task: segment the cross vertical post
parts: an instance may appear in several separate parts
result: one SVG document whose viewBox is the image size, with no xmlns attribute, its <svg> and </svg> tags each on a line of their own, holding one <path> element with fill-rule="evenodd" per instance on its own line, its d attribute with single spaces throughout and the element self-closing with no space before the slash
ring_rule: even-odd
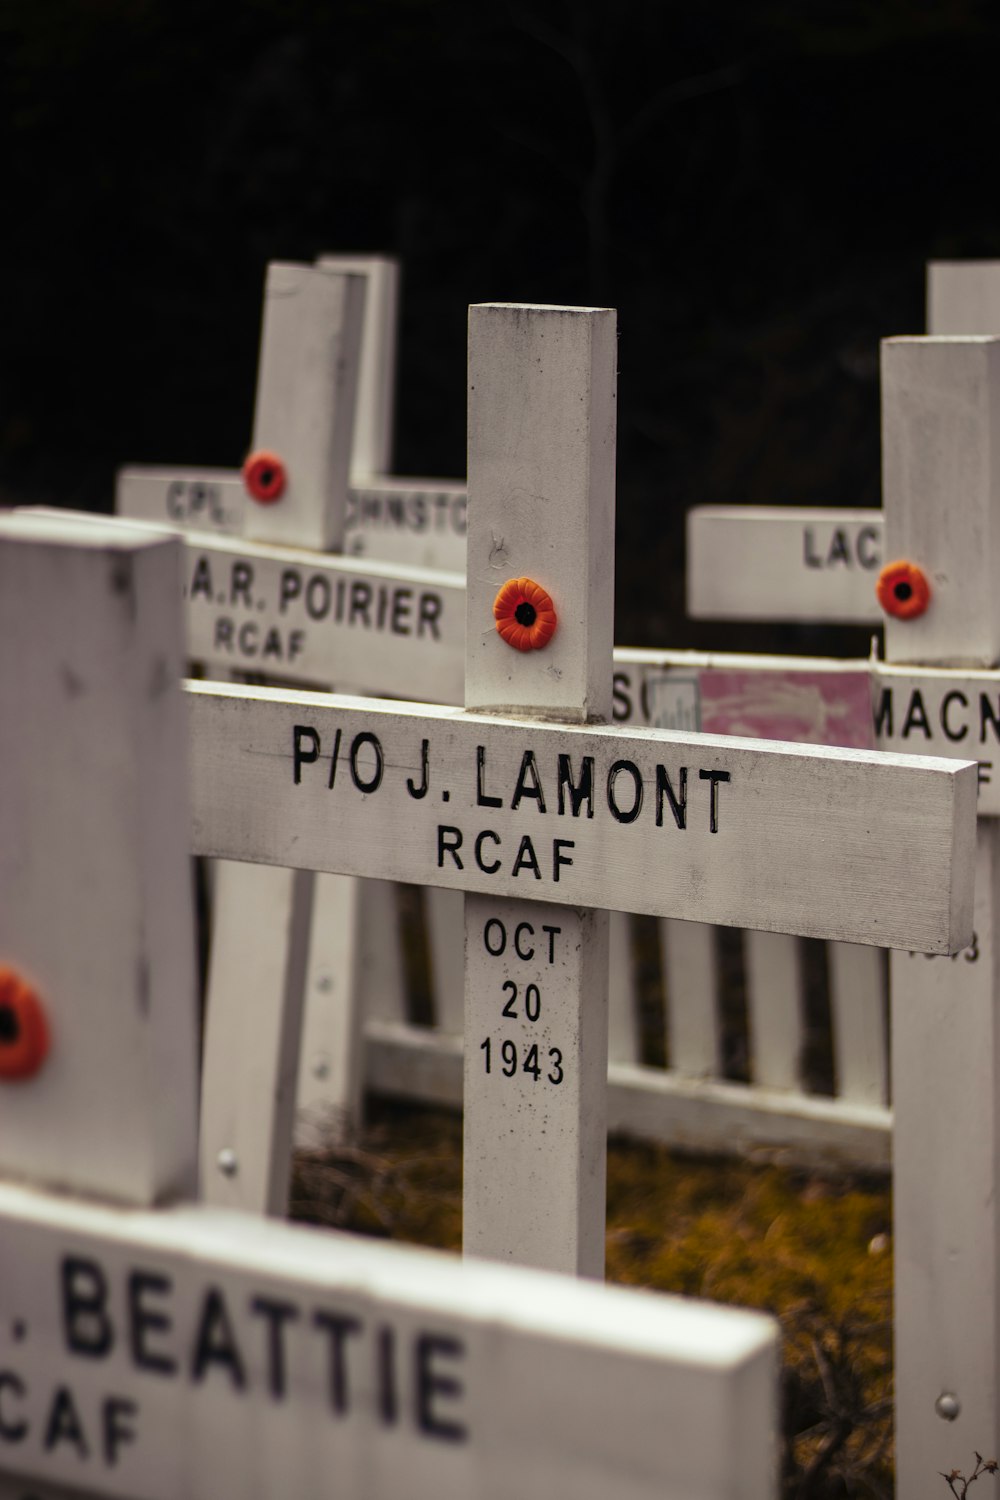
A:
<svg viewBox="0 0 1000 1500">
<path fill-rule="evenodd" d="M 612 682 L 616 357 L 616 319 L 613 310 L 485 305 L 469 309 L 469 497 L 466 707 L 582 723 L 610 719 Z M 603 912 L 468 895 L 465 902 L 466 982 L 464 1123 L 464 1253 L 597 1277 L 603 1276 L 605 1218 L 608 916 Z M 559 621 L 554 636 L 542 650 L 514 651 L 494 628 L 494 599 L 506 580 L 530 577 L 550 595 Z M 531 769 L 531 733 L 526 728 L 519 786 L 500 790 L 501 800 L 535 801 L 537 836 L 515 856 L 529 897 L 536 860 L 572 859 L 572 839 L 558 840 Z M 498 792 L 489 786 L 485 755 L 478 793 L 484 823 L 468 840 L 480 865 L 492 865 L 497 853 L 488 820 Z M 584 768 L 568 766 L 567 776 L 581 778 Z"/>
<path fill-rule="evenodd" d="M 196 1112 L 196 1009 L 192 900 L 188 879 L 188 831 L 179 817 L 187 760 L 187 721 L 178 685 L 183 650 L 178 605 L 181 543 L 126 528 L 3 515 L 0 525 L 0 1174 L 140 1206 L 190 1192 L 194 1179 Z"/>
<path fill-rule="evenodd" d="M 980 816 L 977 828 L 974 943 L 952 961 L 899 952 L 891 953 L 892 1086 L 894 1115 L 897 1491 L 904 1499 L 924 1493 L 935 1474 L 966 1466 L 975 1450 L 994 1458 L 1000 1445 L 997 1399 L 1000 1388 L 1000 1268 L 1000 978 L 996 920 L 1000 891 L 1000 822 Z M 1000 466 L 995 443 L 1000 427 L 1000 338 L 887 339 L 882 352 L 886 558 L 925 565 L 930 582 L 931 604 L 920 617 L 886 619 L 886 655 L 892 663 L 993 666 L 1000 662 L 1000 612 L 995 581 L 1000 567 Z"/>
</svg>

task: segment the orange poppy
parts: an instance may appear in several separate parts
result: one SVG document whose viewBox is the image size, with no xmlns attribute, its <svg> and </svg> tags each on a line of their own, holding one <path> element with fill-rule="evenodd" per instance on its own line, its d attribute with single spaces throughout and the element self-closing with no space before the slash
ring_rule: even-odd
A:
<svg viewBox="0 0 1000 1500">
<path fill-rule="evenodd" d="M 242 473 L 245 486 L 252 498 L 263 504 L 271 503 L 279 499 L 284 492 L 287 480 L 287 474 L 283 461 L 276 453 L 266 450 L 259 450 L 250 454 L 243 463 Z"/>
<path fill-rule="evenodd" d="M 888 564 L 881 570 L 876 586 L 878 601 L 885 612 L 899 619 L 913 619 L 923 614 L 929 606 L 931 595 L 930 584 L 923 570 L 917 565 L 903 559 Z"/>
<path fill-rule="evenodd" d="M 43 1008 L 37 993 L 10 968 L 0 966 L 0 1080 L 26 1079 L 34 1075 L 41 1067 L 49 1050 L 49 1032 Z"/>
<path fill-rule="evenodd" d="M 548 642 L 556 630 L 557 619 L 552 600 L 548 593 L 529 577 L 508 580 L 497 593 L 493 609 L 497 630 L 506 642 L 519 651 L 542 649 Z"/>
</svg>

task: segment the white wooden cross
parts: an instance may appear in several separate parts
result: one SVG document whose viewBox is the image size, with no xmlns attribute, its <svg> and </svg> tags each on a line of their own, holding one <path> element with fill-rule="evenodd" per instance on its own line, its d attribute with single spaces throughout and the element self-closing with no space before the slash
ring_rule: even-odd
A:
<svg viewBox="0 0 1000 1500">
<path fill-rule="evenodd" d="M 900 1494 L 917 1494 L 929 1472 L 951 1471 L 969 1445 L 990 1454 L 999 1445 L 1000 1337 L 997 1332 L 1000 1256 L 993 1206 L 999 1190 L 996 1133 L 1000 1080 L 993 1064 L 997 1010 L 996 933 L 1000 798 L 994 764 L 1000 729 L 1000 630 L 994 584 L 1000 546 L 1000 468 L 995 457 L 1000 420 L 1000 338 L 944 336 L 967 331 L 995 282 L 979 267 L 970 290 L 958 266 L 931 268 L 931 340 L 890 340 L 882 347 L 886 558 L 917 562 L 931 580 L 931 607 L 916 619 L 885 618 L 888 665 L 872 663 L 875 730 L 880 743 L 981 757 L 974 943 L 955 964 L 928 964 L 918 955 L 894 954 L 891 961 L 896 1297 L 897 1478 Z M 722 528 L 714 528 L 718 575 L 725 575 Z M 814 529 L 826 524 L 826 514 L 816 511 L 807 522 Z"/>
<path fill-rule="evenodd" d="M 605 1500 L 610 1493 L 636 1500 L 765 1500 L 776 1493 L 776 1327 L 762 1316 L 388 1245 L 193 1204 L 196 997 L 184 793 L 186 713 L 176 682 L 182 659 L 178 544 L 121 526 L 0 515 L 0 1328 L 0 1493 L 4 1500 L 57 1500 L 66 1490 L 134 1500 L 311 1499 L 328 1492 L 346 1500 L 551 1500 Z"/>
<path fill-rule="evenodd" d="M 597 1273 L 603 1261 L 605 1010 L 598 985 L 603 923 L 579 909 L 612 907 L 940 951 L 968 943 L 966 845 L 974 818 L 974 767 L 848 752 L 612 728 L 591 719 L 610 712 L 614 315 L 604 310 L 473 308 L 470 326 L 470 536 L 467 712 L 203 684 L 190 687 L 195 770 L 194 849 L 210 855 L 444 885 L 468 893 L 467 972 L 490 976 L 467 1018 L 466 1151 L 492 1161 L 495 1178 L 466 1207 L 467 1244 L 480 1252 Z M 535 575 L 551 592 L 561 624 L 546 650 L 516 656 L 495 631 L 492 600 L 505 578 Z M 496 1202 L 516 1197 L 519 1212 L 497 1223 Z M 542 897 L 545 907 L 508 908 L 508 897 Z"/>
</svg>

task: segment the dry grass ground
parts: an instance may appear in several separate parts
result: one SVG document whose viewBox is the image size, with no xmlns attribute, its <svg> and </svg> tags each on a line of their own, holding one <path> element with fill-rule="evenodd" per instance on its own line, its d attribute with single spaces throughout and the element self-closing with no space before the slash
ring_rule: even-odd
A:
<svg viewBox="0 0 1000 1500">
<path fill-rule="evenodd" d="M 891 1200 L 885 1181 L 806 1174 L 771 1165 L 685 1157 L 658 1148 L 618 1140 L 609 1150 L 607 1258 L 608 1280 L 771 1311 L 783 1329 L 783 1475 L 786 1500 L 823 1500 L 856 1495 L 888 1500 L 892 1493 Z M 383 1104 L 375 1106 L 365 1136 L 352 1148 L 297 1156 L 292 1195 L 293 1217 L 457 1252 L 461 1239 L 461 1121 L 449 1113 Z"/>
</svg>

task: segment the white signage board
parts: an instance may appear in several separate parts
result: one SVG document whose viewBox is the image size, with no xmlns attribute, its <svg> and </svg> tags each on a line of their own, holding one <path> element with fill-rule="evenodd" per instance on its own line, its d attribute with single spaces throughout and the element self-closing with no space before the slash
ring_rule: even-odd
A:
<svg viewBox="0 0 1000 1500">
<path fill-rule="evenodd" d="M 464 573 L 467 499 L 465 482 L 379 476 L 354 483 L 349 487 L 345 517 L 344 552 L 351 555 Z M 118 472 L 116 488 L 116 513 L 127 518 L 234 536 L 244 535 L 249 500 L 241 475 L 235 470 L 157 466 L 131 466 Z"/>
<path fill-rule="evenodd" d="M 776 1328 L 762 1315 L 449 1256 L 198 1207 L 126 1212 L 0 1185 L 0 1470 L 132 1500 L 210 1500 L 237 1494 L 244 1500 L 314 1500 L 324 1493 L 354 1500 L 670 1500 L 772 1500 L 775 1483 Z"/>
<path fill-rule="evenodd" d="M 968 944 L 971 872 L 964 857 L 974 837 L 976 770 L 974 763 L 715 737 L 601 726 L 555 726 L 409 704 L 189 683 L 194 781 L 193 849 L 201 854 L 444 886 L 487 894 L 648 913 L 929 951 L 954 950 Z"/>
<path fill-rule="evenodd" d="M 694 508 L 687 517 L 687 610 L 693 618 L 881 624 L 883 619 L 874 588 L 883 560 L 883 512 L 874 510 L 815 510 L 784 507 L 716 506 Z"/>
</svg>

